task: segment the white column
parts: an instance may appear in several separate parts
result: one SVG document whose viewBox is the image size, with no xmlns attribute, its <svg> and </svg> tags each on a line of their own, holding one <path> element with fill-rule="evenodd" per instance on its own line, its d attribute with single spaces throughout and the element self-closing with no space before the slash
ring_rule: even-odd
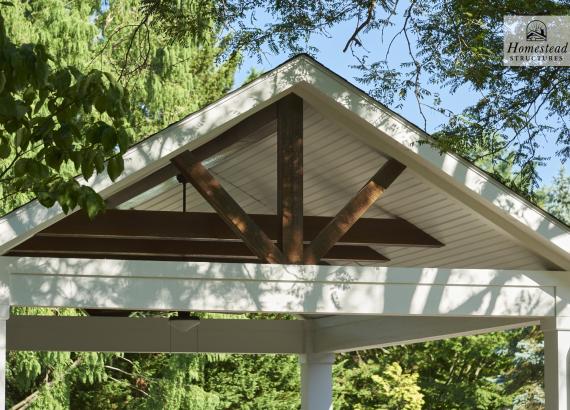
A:
<svg viewBox="0 0 570 410">
<path fill-rule="evenodd" d="M 541 327 L 544 333 L 544 361 L 546 410 L 570 410 L 569 380 L 570 374 L 568 370 L 570 347 L 570 318 L 559 318 L 546 319 L 541 321 Z"/>
<path fill-rule="evenodd" d="M 301 375 L 301 410 L 332 410 L 333 393 L 332 388 L 333 381 L 332 372 L 332 367 L 336 356 L 332 353 L 318 354 L 309 353 L 300 355 Z"/>
<path fill-rule="evenodd" d="M 6 407 L 5 389 L 6 363 L 6 321 L 8 320 L 9 316 L 10 309 L 9 305 L 0 305 L 0 409 L 5 409 Z"/>
</svg>

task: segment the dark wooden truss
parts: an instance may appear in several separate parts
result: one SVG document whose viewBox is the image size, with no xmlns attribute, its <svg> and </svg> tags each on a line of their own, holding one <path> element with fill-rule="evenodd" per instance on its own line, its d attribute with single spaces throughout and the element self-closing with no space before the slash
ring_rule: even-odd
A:
<svg viewBox="0 0 570 410">
<path fill-rule="evenodd" d="M 397 246 L 442 247 L 442 243 L 412 224 L 402 219 L 379 219 L 362 217 L 406 168 L 395 159 L 388 159 L 351 200 L 333 217 L 303 216 L 303 100 L 295 94 L 289 94 L 274 104 L 252 115 L 193 151 L 186 151 L 173 158 L 170 164 L 113 195 L 107 199 L 109 210 L 91 222 L 82 211 L 72 214 L 11 249 L 6 255 L 132 259 L 200 261 L 221 262 L 253 262 L 291 264 L 329 264 L 337 262 L 385 262 L 389 259 L 377 251 L 378 247 Z M 277 215 L 247 214 L 202 163 L 202 161 L 237 143 L 258 141 L 277 133 Z M 111 209 L 118 205 L 179 174 L 199 192 L 216 212 L 212 213 L 125 210 Z"/>
</svg>

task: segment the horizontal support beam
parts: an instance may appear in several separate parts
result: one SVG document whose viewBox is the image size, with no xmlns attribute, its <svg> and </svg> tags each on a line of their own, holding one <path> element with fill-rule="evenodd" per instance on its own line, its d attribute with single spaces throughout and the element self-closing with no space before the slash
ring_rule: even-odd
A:
<svg viewBox="0 0 570 410">
<path fill-rule="evenodd" d="M 200 162 L 237 143 L 241 140 L 245 140 L 249 143 L 255 142 L 267 137 L 276 131 L 276 105 L 272 104 L 247 118 L 233 127 L 201 146 L 192 151 L 193 154 Z M 162 168 L 134 183 L 106 199 L 107 208 L 113 208 L 143 193 L 177 175 L 179 172 L 173 164 L 169 164 Z"/>
<path fill-rule="evenodd" d="M 120 238 L 174 239 L 210 239 L 239 241 L 238 237 L 217 214 L 211 213 L 121 210 L 109 210 L 92 221 L 82 211 L 71 215 L 40 232 L 40 236 L 53 236 Z M 443 244 L 412 224 L 402 219 L 388 219 L 360 218 L 340 240 L 338 244 L 368 244 L 406 246 L 441 247 Z M 251 219 L 274 241 L 278 239 L 280 221 L 276 215 L 250 214 Z M 303 223 L 305 241 L 311 241 L 333 218 L 327 217 L 304 216 Z"/>
<path fill-rule="evenodd" d="M 487 317 L 483 318 L 467 317 L 456 318 L 444 317 L 384 317 L 336 316 L 312 320 L 312 338 L 314 353 L 337 352 L 343 352 L 408 344 L 495 332 L 539 324 L 539 320 L 533 320 L 517 318 L 509 318 Z"/>
<path fill-rule="evenodd" d="M 29 239 L 11 250 L 9 254 L 14 256 L 25 255 L 64 257 L 74 257 L 79 254 L 85 257 L 102 257 L 113 258 L 144 257 L 151 259 L 167 260 L 171 258 L 206 258 L 211 257 L 216 259 L 231 258 L 241 258 L 255 263 L 258 259 L 247 246 L 239 242 L 232 242 L 197 240 L 144 239 L 138 238 L 129 238 L 67 237 L 36 236 Z M 324 260 L 348 261 L 354 260 L 370 262 L 388 261 L 386 257 L 367 246 L 337 245 L 328 252 Z"/>
<path fill-rule="evenodd" d="M 276 312 L 297 314 L 355 314 L 388 315 L 544 317 L 554 315 L 558 297 L 565 294 L 555 283 L 566 283 L 568 274 L 559 272 L 537 272 L 473 269 L 395 268 L 387 267 L 243 264 L 196 262 L 164 262 L 97 259 L 24 258 L 1 257 L 0 272 L 5 284 L 0 295 L 8 294 L 11 305 L 140 310 L 172 310 L 238 312 Z M 569 300 L 558 300 L 559 308 Z"/>
<path fill-rule="evenodd" d="M 168 353 L 172 352 L 181 353 L 201 352 L 216 353 L 303 353 L 303 321 L 282 320 L 204 319 L 187 331 L 185 327 L 195 325 L 193 321 L 170 320 L 163 318 L 80 317 L 32 316 L 12 316 L 7 322 L 7 350 L 57 351 L 94 351 L 109 352 Z"/>
<path fill-rule="evenodd" d="M 301 320 L 263 320 L 209 319 L 182 321 L 163 318 L 94 317 L 29 316 L 12 316 L 7 322 L 7 350 L 53 351 L 85 351 L 151 353 L 253 353 L 302 354 L 306 345 L 304 339 L 307 326 Z M 517 318 L 454 318 L 370 316 L 334 316 L 318 319 L 309 319 L 313 353 L 342 352 L 406 344 L 500 331 L 537 324 L 539 321 Z"/>
</svg>

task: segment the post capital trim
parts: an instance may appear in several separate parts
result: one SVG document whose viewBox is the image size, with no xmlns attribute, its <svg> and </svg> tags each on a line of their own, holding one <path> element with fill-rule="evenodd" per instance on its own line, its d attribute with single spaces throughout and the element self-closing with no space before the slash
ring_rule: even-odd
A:
<svg viewBox="0 0 570 410">
<path fill-rule="evenodd" d="M 543 332 L 560 331 L 570 331 L 570 317 L 563 317 L 559 316 L 557 317 L 548 317 L 540 319 L 540 327 Z"/>
<path fill-rule="evenodd" d="M 306 353 L 299 355 L 299 362 L 301 365 L 306 364 L 323 364 L 330 365 L 334 364 L 335 360 L 335 353 Z"/>
</svg>

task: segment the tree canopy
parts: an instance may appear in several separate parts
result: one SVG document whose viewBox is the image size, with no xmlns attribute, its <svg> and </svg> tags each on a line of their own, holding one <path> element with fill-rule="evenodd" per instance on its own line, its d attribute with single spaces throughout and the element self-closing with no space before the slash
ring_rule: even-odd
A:
<svg viewBox="0 0 570 410">
<path fill-rule="evenodd" d="M 106 172 L 113 181 L 123 172 L 122 155 L 131 144 L 161 129 L 220 97 L 229 89 L 239 60 L 238 56 L 218 64 L 218 57 L 222 50 L 215 41 L 216 30 L 212 29 L 200 38 L 201 43 L 173 43 L 153 26 L 141 28 L 137 25 L 143 15 L 138 1 L 86 2 L 81 1 L 42 0 L 33 2 L 19 2 L 1 7 L 0 34 L 0 96 L 4 112 L 0 112 L 0 179 L 3 212 L 36 196 L 44 206 L 52 206 L 56 201 L 66 212 L 80 205 L 92 216 L 104 209 L 104 204 L 98 194 L 85 184 L 95 175 Z M 74 177 L 79 174 L 83 180 Z"/>
<path fill-rule="evenodd" d="M 442 150 L 454 150 L 471 160 L 488 159 L 491 173 L 504 162 L 512 164 L 517 178 L 509 181 L 512 187 L 523 192 L 529 186 L 533 191 L 541 180 L 537 169 L 548 160 L 541 148 L 550 140 L 557 144 L 557 155 L 564 160 L 570 156 L 570 130 L 567 120 L 570 113 L 570 73 L 565 67 L 504 67 L 502 61 L 503 16 L 508 15 L 570 15 L 570 2 L 563 0 L 506 0 L 487 2 L 464 0 L 364 0 L 331 0 L 315 2 L 292 1 L 234 0 L 213 3 L 200 9 L 192 24 L 191 14 L 174 12 L 180 6 L 158 0 L 142 0 L 142 12 L 158 21 L 159 28 L 177 40 L 193 38 L 198 19 L 206 15 L 224 29 L 218 39 L 226 45 L 226 57 L 238 52 L 262 56 L 264 52 L 316 53 L 313 40 L 318 36 L 328 36 L 339 24 L 353 24 L 354 30 L 348 38 L 339 39 L 339 49 L 346 53 L 345 59 L 359 69 L 359 82 L 368 88 L 371 94 L 390 106 L 397 106 L 408 97 L 415 100 L 426 125 L 426 117 L 434 111 L 445 115 L 447 119 L 436 134 L 435 144 Z M 474 103 L 457 113 L 441 103 L 440 88 L 452 93 L 465 88 L 473 95 Z M 407 50 L 407 61 L 391 63 L 391 52 L 396 45 Z M 390 29 L 396 32 L 393 36 L 383 35 Z"/>
</svg>

